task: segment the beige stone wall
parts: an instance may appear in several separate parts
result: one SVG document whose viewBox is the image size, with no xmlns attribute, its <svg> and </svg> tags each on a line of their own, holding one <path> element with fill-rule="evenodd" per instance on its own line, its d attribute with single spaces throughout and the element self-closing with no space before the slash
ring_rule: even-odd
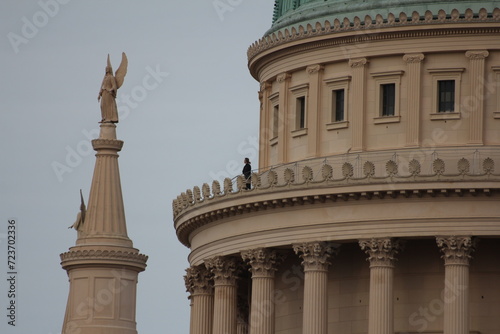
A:
<svg viewBox="0 0 500 334">
<path fill-rule="evenodd" d="M 361 143 L 363 151 L 394 150 L 414 146 L 408 138 L 408 132 L 415 131 L 417 145 L 424 148 L 471 145 L 471 131 L 480 131 L 479 137 L 484 145 L 500 145 L 500 138 L 497 130 L 500 122 L 500 106 L 497 83 L 500 74 L 500 52 L 496 51 L 495 37 L 489 35 L 473 37 L 468 36 L 439 37 L 390 41 L 374 41 L 364 45 L 324 48 L 311 48 L 304 52 L 288 54 L 261 67 L 260 81 L 271 83 L 268 96 L 280 101 L 280 130 L 278 138 L 265 137 L 263 133 L 273 131 L 261 128 L 261 151 L 266 153 L 260 160 L 260 168 L 321 156 L 339 155 L 357 149 L 356 141 Z M 453 78 L 457 83 L 456 114 L 452 117 L 435 114 L 436 79 Z M 331 124 L 332 86 L 331 80 L 346 78 L 347 96 L 346 124 Z M 296 127 L 295 102 L 297 95 L 292 91 L 301 85 L 307 86 L 305 95 L 309 99 L 318 98 L 318 103 L 308 104 L 306 131 L 298 135 L 294 131 Z M 397 98 L 396 117 L 380 118 L 379 84 L 396 82 Z M 419 71 L 419 92 L 415 92 L 414 76 L 403 58 L 405 54 L 424 54 Z M 471 60 L 466 56 L 466 51 L 487 50 L 488 54 L 482 66 L 483 70 L 474 70 Z M 315 96 L 311 90 L 314 77 L 307 74 L 307 67 L 321 63 L 319 92 Z M 366 59 L 363 76 L 359 78 L 355 75 L 355 69 L 349 66 L 349 59 L 354 56 Z M 483 121 L 478 125 L 473 125 L 471 104 L 482 103 Z M 272 128 L 274 119 L 272 102 L 266 100 L 267 110 L 263 115 L 267 118 L 267 124 Z M 407 108 L 418 104 L 418 124 L 413 124 Z M 277 76 L 284 73 L 290 75 L 285 87 L 275 81 Z M 472 80 L 476 77 L 485 87 L 480 95 L 474 88 Z M 360 96 L 360 86 L 364 90 Z"/>
</svg>

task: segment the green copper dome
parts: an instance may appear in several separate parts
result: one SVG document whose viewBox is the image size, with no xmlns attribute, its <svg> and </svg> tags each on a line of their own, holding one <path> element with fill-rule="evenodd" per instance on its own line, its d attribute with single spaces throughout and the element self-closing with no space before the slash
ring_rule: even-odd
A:
<svg viewBox="0 0 500 334">
<path fill-rule="evenodd" d="M 386 18 L 389 13 L 393 14 L 397 17 L 401 12 L 406 13 L 409 17 L 416 10 L 422 17 L 427 10 L 435 14 L 440 10 L 450 13 L 454 9 L 458 10 L 462 15 L 467 9 L 471 9 L 474 13 L 478 13 L 480 9 L 485 8 L 490 15 L 495 7 L 500 6 L 500 1 L 468 0 L 470 1 L 450 0 L 380 0 L 376 1 L 358 0 L 275 0 L 273 20 L 273 25 L 266 35 L 281 29 L 293 26 L 310 24 L 314 26 L 316 22 L 322 23 L 327 20 L 331 22 L 335 19 L 342 21 L 346 17 L 352 22 L 353 18 L 357 16 L 362 20 L 368 15 L 373 19 L 378 15 Z"/>
</svg>

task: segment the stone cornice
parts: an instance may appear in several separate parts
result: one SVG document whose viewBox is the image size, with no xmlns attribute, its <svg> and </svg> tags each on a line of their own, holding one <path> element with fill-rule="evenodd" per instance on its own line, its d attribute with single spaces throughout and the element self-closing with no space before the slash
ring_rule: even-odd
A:
<svg viewBox="0 0 500 334">
<path fill-rule="evenodd" d="M 94 149 L 95 150 L 106 149 L 110 149 L 119 151 L 122 149 L 123 145 L 124 142 L 120 140 L 114 139 L 104 139 L 98 138 L 100 139 L 96 139 L 92 140 L 92 145 Z"/>
<path fill-rule="evenodd" d="M 116 264 L 117 265 L 126 265 L 136 267 L 141 271 L 145 269 L 148 256 L 132 251 L 101 250 L 97 249 L 96 250 L 88 249 L 84 250 L 71 250 L 60 255 L 61 263 L 62 267 L 66 269 L 66 268 L 74 266 L 103 265 L 103 264 L 110 265 Z"/>
<path fill-rule="evenodd" d="M 276 46 L 299 40 L 305 39 L 316 36 L 320 36 L 353 31 L 366 31 L 367 34 L 360 36 L 364 39 L 368 37 L 368 31 L 373 30 L 380 35 L 380 28 L 403 27 L 411 26 L 432 25 L 432 30 L 436 30 L 436 25 L 442 25 L 462 23 L 466 24 L 475 23 L 481 23 L 500 22 L 500 9 L 496 8 L 490 13 L 484 9 L 480 10 L 476 16 L 470 8 L 461 13 L 456 8 L 447 13 L 442 9 L 435 12 L 427 11 L 423 13 L 414 12 L 410 13 L 401 12 L 397 17 L 390 12 L 386 18 L 379 14 L 374 17 L 366 15 L 364 21 L 356 16 L 352 21 L 346 18 L 342 21 L 334 19 L 332 23 L 327 20 L 324 22 L 317 22 L 314 28 L 310 23 L 305 27 L 301 25 L 283 29 L 266 36 L 252 44 L 249 48 L 248 53 L 248 57 L 249 61 L 258 54 Z"/>
<path fill-rule="evenodd" d="M 253 186 L 252 190 L 246 190 L 241 176 L 237 178 L 234 188 L 230 179 L 225 180 L 223 190 L 218 181 L 214 181 L 213 190 L 206 184 L 202 187 L 203 195 L 198 186 L 181 194 L 173 203 L 174 222 L 179 240 L 189 248 L 189 235 L 195 230 L 203 225 L 233 216 L 270 209 L 276 210 L 297 205 L 311 205 L 338 201 L 405 198 L 442 197 L 495 196 L 500 195 L 500 174 L 495 173 L 496 156 L 487 157 L 492 151 L 483 151 L 480 156 L 486 157 L 473 163 L 480 168 L 472 169 L 472 160 L 465 158 L 458 159 L 460 153 L 454 152 L 454 160 L 435 158 L 431 166 L 424 168 L 418 160 L 401 159 L 405 164 L 398 164 L 396 159 L 388 159 L 384 165 L 383 160 L 376 163 L 368 160 L 369 154 L 364 159 L 363 167 L 354 169 L 354 165 L 344 156 L 339 160 L 340 166 L 332 160 L 332 164 L 324 163 L 325 158 L 303 162 L 293 167 L 286 165 L 258 174 L 254 173 L 252 177 Z M 299 165 L 302 170 L 301 175 L 295 175 Z M 300 190 L 301 196 L 290 194 Z M 358 186 L 363 186 L 361 191 Z"/>
</svg>

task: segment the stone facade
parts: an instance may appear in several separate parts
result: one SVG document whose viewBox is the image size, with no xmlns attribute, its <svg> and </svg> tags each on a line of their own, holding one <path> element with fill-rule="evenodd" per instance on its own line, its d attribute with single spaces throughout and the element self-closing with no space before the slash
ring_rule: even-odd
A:
<svg viewBox="0 0 500 334">
<path fill-rule="evenodd" d="M 348 16 L 339 1 L 279 1 L 272 30 L 249 48 L 249 70 L 261 87 L 259 171 L 252 174 L 252 189 L 247 190 L 242 176 L 189 189 L 173 200 L 174 224 L 179 241 L 191 249 L 190 268 L 209 267 L 216 292 L 220 274 L 213 261 L 230 262 L 232 269 L 225 279 L 223 296 L 214 294 L 214 302 L 197 311 L 211 326 L 192 325 L 191 333 L 342 334 L 434 333 L 455 334 L 494 334 L 500 331 L 500 291 L 495 284 L 500 278 L 500 268 L 495 262 L 500 234 L 500 174 L 497 167 L 500 162 L 500 46 L 500 10 L 489 2 L 469 4 L 458 0 L 445 6 L 424 1 L 401 1 L 403 8 L 397 13 L 384 10 L 378 2 L 369 10 L 357 2 Z M 196 293 L 189 287 L 194 310 Z M 224 320 L 219 320 L 225 306 Z"/>
</svg>

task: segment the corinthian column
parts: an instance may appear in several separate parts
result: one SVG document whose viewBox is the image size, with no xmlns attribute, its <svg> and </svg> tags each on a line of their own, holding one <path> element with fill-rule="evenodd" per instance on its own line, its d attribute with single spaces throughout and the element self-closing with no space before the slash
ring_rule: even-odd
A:
<svg viewBox="0 0 500 334">
<path fill-rule="evenodd" d="M 238 266 L 234 258 L 224 257 L 219 256 L 205 261 L 205 264 L 208 270 L 212 271 L 214 282 L 214 301 L 213 334 L 237 334 L 237 285 L 236 285 Z"/>
<path fill-rule="evenodd" d="M 263 248 L 256 248 L 258 249 L 246 250 L 241 253 L 243 259 L 249 263 L 251 267 L 250 270 L 252 274 L 252 288 L 250 318 L 250 334 L 274 334 L 274 278 L 277 265 L 281 260 L 281 257 L 274 251 Z"/>
<path fill-rule="evenodd" d="M 390 238 L 382 238 L 378 239 L 375 238 L 367 240 L 359 240 L 360 248 L 368 254 L 368 261 L 370 261 L 370 277 L 369 310 L 368 334 L 390 334 L 394 333 L 393 294 L 393 278 L 394 258 L 400 249 L 398 241 Z"/>
<path fill-rule="evenodd" d="M 203 266 L 197 266 L 186 269 L 187 274 L 184 277 L 187 290 L 190 294 L 191 306 L 191 323 L 190 334 L 212 334 L 214 296 L 212 276 L 210 272 Z"/>
<path fill-rule="evenodd" d="M 332 246 L 325 242 L 309 242 L 307 243 L 297 244 L 293 246 L 295 253 L 300 255 L 304 269 L 304 294 L 303 317 L 303 328 L 302 333 L 307 334 L 327 334 L 327 286 L 329 258 L 334 254 L 335 250 Z"/>
<path fill-rule="evenodd" d="M 437 243 L 444 255 L 445 269 L 444 306 L 444 319 L 443 334 L 469 334 L 469 313 L 468 309 L 469 271 L 469 262 L 471 258 L 471 254 L 474 250 L 475 243 L 472 237 L 464 236 L 451 236 L 447 237 L 437 237 Z"/>
</svg>

